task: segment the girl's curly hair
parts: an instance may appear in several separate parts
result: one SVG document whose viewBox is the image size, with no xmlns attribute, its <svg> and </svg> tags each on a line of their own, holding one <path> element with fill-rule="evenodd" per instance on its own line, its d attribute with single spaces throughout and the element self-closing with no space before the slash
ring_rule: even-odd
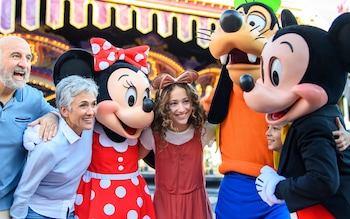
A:
<svg viewBox="0 0 350 219">
<path fill-rule="evenodd" d="M 188 123 L 193 126 L 195 130 L 200 132 L 204 125 L 207 118 L 206 113 L 203 107 L 200 103 L 199 97 L 196 90 L 192 85 L 183 83 L 174 83 L 156 92 L 154 112 L 154 119 L 151 125 L 152 129 L 155 134 L 160 136 L 161 141 L 165 142 L 166 130 L 169 129 L 173 130 L 173 122 L 170 117 L 170 112 L 169 103 L 170 95 L 175 87 L 179 87 L 185 89 L 186 93 L 190 100 L 192 107 L 192 112 L 189 118 Z"/>
</svg>

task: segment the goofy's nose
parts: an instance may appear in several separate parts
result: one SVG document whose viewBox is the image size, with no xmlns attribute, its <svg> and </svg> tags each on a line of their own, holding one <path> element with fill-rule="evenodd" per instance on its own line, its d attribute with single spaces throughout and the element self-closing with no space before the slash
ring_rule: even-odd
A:
<svg viewBox="0 0 350 219">
<path fill-rule="evenodd" d="M 220 18 L 220 25 L 223 30 L 227 33 L 231 33 L 236 32 L 242 27 L 243 23 L 243 17 L 238 11 L 234 10 L 227 10 L 223 12 Z"/>
</svg>

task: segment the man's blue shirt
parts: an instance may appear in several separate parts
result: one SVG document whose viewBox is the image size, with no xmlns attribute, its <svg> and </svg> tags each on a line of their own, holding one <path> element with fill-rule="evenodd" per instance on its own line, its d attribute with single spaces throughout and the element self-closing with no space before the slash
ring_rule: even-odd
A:
<svg viewBox="0 0 350 219">
<path fill-rule="evenodd" d="M 17 90 L 14 95 L 6 104 L 7 105 L 0 104 L 0 173 L 0 210 L 5 210 L 10 208 L 12 204 L 14 191 L 19 181 L 25 163 L 27 151 L 23 148 L 23 133 L 29 123 L 51 111 L 58 111 L 48 103 L 44 98 L 42 92 L 26 84 L 23 89 Z"/>
</svg>

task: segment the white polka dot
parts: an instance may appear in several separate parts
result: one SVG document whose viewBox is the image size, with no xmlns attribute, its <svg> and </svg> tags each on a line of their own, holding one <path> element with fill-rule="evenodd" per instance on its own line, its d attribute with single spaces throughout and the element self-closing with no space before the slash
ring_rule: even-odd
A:
<svg viewBox="0 0 350 219">
<path fill-rule="evenodd" d="M 107 41 L 105 41 L 103 45 L 103 49 L 106 50 L 110 49 L 111 47 L 111 43 L 110 43 Z"/>
<path fill-rule="evenodd" d="M 118 170 L 120 171 L 124 170 L 124 166 L 120 165 L 119 167 L 118 165 Z"/>
<path fill-rule="evenodd" d="M 144 190 L 146 193 L 146 194 L 150 195 L 151 194 L 149 189 L 147 185 L 145 185 Z"/>
<path fill-rule="evenodd" d="M 92 44 L 91 45 L 91 46 L 93 54 L 97 54 L 100 50 L 100 46 L 98 44 L 94 43 Z"/>
<path fill-rule="evenodd" d="M 120 187 L 117 187 L 115 193 L 117 197 L 121 198 L 125 197 L 126 193 L 126 189 L 122 186 L 118 186 Z"/>
<path fill-rule="evenodd" d="M 116 60 L 115 59 L 115 54 L 116 53 L 112 52 L 108 55 L 107 60 L 112 61 Z"/>
<path fill-rule="evenodd" d="M 76 195 L 75 204 L 77 205 L 81 205 L 83 201 L 83 197 L 82 194 L 78 194 Z"/>
<path fill-rule="evenodd" d="M 101 180 L 100 183 L 100 187 L 104 189 L 109 188 L 109 187 L 111 184 L 110 180 Z"/>
<path fill-rule="evenodd" d="M 119 56 L 119 60 L 124 60 L 125 58 L 125 54 L 124 53 Z"/>
<path fill-rule="evenodd" d="M 123 160 L 123 157 L 118 157 L 118 162 L 123 162 L 124 158 Z"/>
<path fill-rule="evenodd" d="M 104 212 L 105 214 L 110 216 L 114 214 L 115 210 L 115 207 L 111 204 L 106 204 L 104 207 Z"/>
<path fill-rule="evenodd" d="M 143 219 L 149 219 L 151 218 L 147 215 L 142 218 Z"/>
<path fill-rule="evenodd" d="M 107 69 L 109 65 L 108 62 L 101 61 L 99 64 L 99 68 L 102 70 L 106 69 L 106 67 Z"/>
<path fill-rule="evenodd" d="M 93 200 L 95 197 L 95 192 L 92 190 L 91 189 L 90 200 Z"/>
<path fill-rule="evenodd" d="M 137 200 L 137 205 L 141 208 L 143 204 L 143 199 L 140 197 L 138 197 Z"/>
<path fill-rule="evenodd" d="M 139 179 L 137 177 L 133 177 L 131 180 L 133 184 L 137 186 L 138 184 L 139 186 Z"/>
<path fill-rule="evenodd" d="M 130 210 L 127 214 L 127 219 L 137 219 L 138 217 L 138 215 L 136 211 L 134 210 Z"/>
<path fill-rule="evenodd" d="M 86 175 L 82 175 L 84 176 L 82 178 L 85 183 L 89 183 L 91 179 L 92 178 Z"/>
<path fill-rule="evenodd" d="M 141 54 L 137 54 L 135 57 L 135 61 L 138 62 L 139 62 L 144 59 L 146 58 Z"/>
<path fill-rule="evenodd" d="M 76 215 L 74 215 L 74 219 L 78 219 L 80 218 Z"/>
<path fill-rule="evenodd" d="M 149 72 L 148 68 L 142 66 L 141 69 L 142 72 L 146 74 L 150 73 Z"/>
</svg>

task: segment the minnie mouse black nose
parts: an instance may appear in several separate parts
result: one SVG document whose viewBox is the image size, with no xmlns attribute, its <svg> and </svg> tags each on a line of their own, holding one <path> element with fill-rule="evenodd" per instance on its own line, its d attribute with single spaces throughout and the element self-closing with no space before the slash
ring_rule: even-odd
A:
<svg viewBox="0 0 350 219">
<path fill-rule="evenodd" d="M 146 112 L 151 112 L 153 110 L 154 106 L 154 101 L 153 103 L 152 99 L 148 98 L 143 100 L 143 104 L 142 109 Z"/>
</svg>

